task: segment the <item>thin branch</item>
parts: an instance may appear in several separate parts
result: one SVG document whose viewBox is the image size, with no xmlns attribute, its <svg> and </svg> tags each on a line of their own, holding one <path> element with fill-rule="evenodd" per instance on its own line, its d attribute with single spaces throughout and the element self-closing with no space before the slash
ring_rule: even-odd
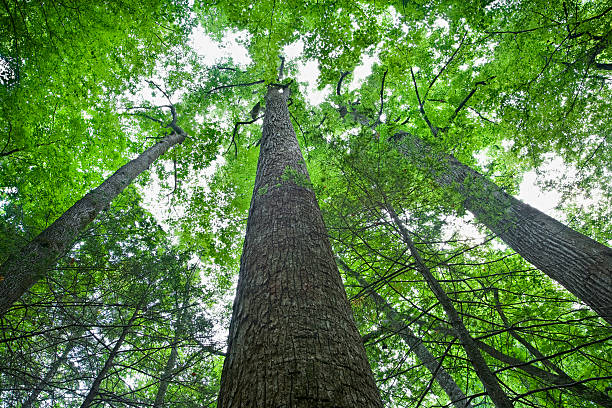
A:
<svg viewBox="0 0 612 408">
<path fill-rule="evenodd" d="M 206 94 L 210 94 L 219 90 L 224 89 L 235 87 L 243 87 L 250 86 L 263 83 L 266 82 L 263 80 L 257 80 L 259 81 L 254 81 L 252 82 L 235 84 L 225 85 L 220 86 L 207 91 L 206 90 Z"/>
<path fill-rule="evenodd" d="M 378 124 L 382 123 L 380 120 L 381 117 L 383 112 L 384 100 L 384 89 L 386 76 L 388 72 L 388 68 L 384 73 L 382 79 L 381 87 L 380 92 L 380 108 L 378 114 L 378 116 L 376 120 L 372 126 L 372 128 L 376 127 Z"/>
<path fill-rule="evenodd" d="M 172 104 L 172 103 L 169 96 L 166 91 L 165 91 L 158 85 L 153 81 L 149 80 L 147 82 L 152 85 L 162 93 L 166 98 L 170 104 L 171 106 Z"/>
<path fill-rule="evenodd" d="M 450 58 L 432 80 L 429 85 L 427 90 L 425 93 L 423 98 L 424 102 L 427 100 L 427 96 L 430 90 L 437 80 L 442 73 L 444 72 L 454 59 L 457 54 L 462 47 L 466 38 L 468 31 L 466 30 L 460 43 L 456 50 L 453 53 Z"/>
<path fill-rule="evenodd" d="M 234 128 L 231 141 L 226 152 L 230 149 L 233 144 L 234 146 L 235 157 L 237 157 L 237 150 L 238 150 L 236 141 L 236 137 L 238 133 L 239 126 L 249 124 L 251 124 L 264 117 L 264 115 L 261 115 L 249 121 L 240 121 L 236 122 Z"/>
<path fill-rule="evenodd" d="M 475 83 L 473 88 L 470 92 L 457 107 L 452 115 L 449 120 L 447 127 L 452 123 L 458 114 L 463 108 L 470 99 L 475 93 L 480 85 L 487 85 L 490 80 L 495 78 L 495 76 L 490 76 L 487 80 L 481 81 L 479 81 Z"/>
<path fill-rule="evenodd" d="M 349 71 L 345 71 L 341 73 L 341 76 L 337 84 L 336 91 L 337 95 L 340 96 L 341 96 L 341 86 L 343 81 L 346 76 L 350 74 L 350 72 Z"/>
<path fill-rule="evenodd" d="M 437 127 L 433 126 L 428 117 L 424 109 L 423 104 L 423 103 L 420 97 L 416 80 L 412 66 L 410 69 L 414 87 L 417 98 L 417 99 L 419 106 L 419 110 L 428 126 L 434 137 L 437 137 L 439 129 Z"/>
</svg>

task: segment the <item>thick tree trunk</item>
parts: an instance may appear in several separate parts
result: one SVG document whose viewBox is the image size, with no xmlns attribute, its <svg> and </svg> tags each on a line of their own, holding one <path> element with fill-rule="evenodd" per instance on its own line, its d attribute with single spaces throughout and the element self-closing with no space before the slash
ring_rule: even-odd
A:
<svg viewBox="0 0 612 408">
<path fill-rule="evenodd" d="M 120 335 L 108 356 L 103 367 L 94 380 L 86 397 L 80 407 L 81 408 L 89 408 L 98 394 L 102 382 L 107 376 L 109 371 L 113 366 L 114 360 L 118 355 L 126 337 L 132 328 L 136 319 L 138 318 L 140 310 L 140 305 L 139 305 L 123 328 Z"/>
<path fill-rule="evenodd" d="M 217 408 L 257 407 L 261 408 L 382 407 L 381 402 L 334 258 L 323 221 L 296 138 L 287 107 L 288 89 L 270 86 L 266 98 L 266 109 L 254 190 L 251 204 L 229 337 L 229 346 L 223 369 Z"/>
<path fill-rule="evenodd" d="M 0 317 L 4 315 L 13 303 L 17 300 L 43 276 L 53 266 L 57 259 L 66 253 L 80 232 L 130 184 L 134 179 L 151 165 L 154 161 L 171 147 L 184 141 L 187 134 L 180 130 L 173 132 L 119 169 L 99 186 L 88 193 L 71 207 L 54 222 L 17 253 L 9 257 L 0 267 Z"/>
<path fill-rule="evenodd" d="M 434 152 L 425 142 L 410 134 L 403 132 L 394 137 L 398 150 L 419 166 L 429 170 L 440 185 L 450 187 L 459 193 L 463 199 L 465 208 L 516 252 L 588 305 L 609 323 L 612 324 L 612 249 L 591 239 L 564 225 L 536 209 L 505 193 L 502 189 L 482 175 L 461 163 L 453 156 Z"/>
<path fill-rule="evenodd" d="M 424 279 L 440 303 L 450 321 L 450 323 L 460 340 L 467 355 L 475 371 L 485 388 L 487 393 L 497 408 L 512 408 L 513 404 L 503 390 L 500 384 L 481 354 L 474 340 L 471 336 L 453 305 L 450 299 L 421 257 L 408 232 L 404 225 L 395 212 L 393 208 L 387 206 L 387 210 L 400 232 L 402 238 L 408 247 L 412 256 L 415 260 L 417 269 Z"/>
<path fill-rule="evenodd" d="M 410 349 L 430 372 L 435 380 L 447 395 L 451 403 L 457 408 L 471 408 L 472 406 L 468 399 L 452 377 L 429 350 L 420 338 L 414 334 L 410 327 L 403 323 L 397 312 L 392 308 L 380 294 L 373 290 L 367 289 L 368 295 L 383 312 L 387 318 L 390 328 L 393 332 L 397 333 Z M 359 273 L 353 270 L 341 259 L 337 258 L 338 263 L 345 272 L 355 278 L 364 289 L 368 288 L 368 284 Z"/>
</svg>

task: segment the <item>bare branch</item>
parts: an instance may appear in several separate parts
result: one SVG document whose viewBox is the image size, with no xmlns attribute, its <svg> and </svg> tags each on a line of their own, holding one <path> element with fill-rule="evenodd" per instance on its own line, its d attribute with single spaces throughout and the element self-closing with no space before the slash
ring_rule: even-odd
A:
<svg viewBox="0 0 612 408">
<path fill-rule="evenodd" d="M 226 152 L 230 149 L 232 145 L 234 145 L 234 149 L 235 157 L 237 157 L 237 149 L 236 137 L 238 133 L 239 126 L 249 124 L 251 124 L 264 117 L 264 115 L 261 115 L 249 121 L 239 121 L 235 123 L 234 129 L 232 134 L 232 138 L 228 147 L 228 149 Z"/>
<path fill-rule="evenodd" d="M 263 83 L 266 82 L 263 80 L 257 80 L 259 81 L 254 81 L 252 82 L 235 84 L 225 85 L 220 86 L 207 91 L 206 90 L 206 94 L 210 94 L 217 91 L 224 89 L 235 87 L 243 87 L 250 86 Z"/>
<path fill-rule="evenodd" d="M 466 38 L 468 31 L 466 30 L 460 43 L 456 50 L 453 53 L 449 59 L 442 68 L 436 75 L 432 80 L 429 85 L 427 90 L 424 95 L 423 100 L 423 104 L 427 100 L 427 96 L 430 90 L 437 80 L 442 73 L 444 72 L 454 59 L 457 54 L 462 47 Z"/>
</svg>

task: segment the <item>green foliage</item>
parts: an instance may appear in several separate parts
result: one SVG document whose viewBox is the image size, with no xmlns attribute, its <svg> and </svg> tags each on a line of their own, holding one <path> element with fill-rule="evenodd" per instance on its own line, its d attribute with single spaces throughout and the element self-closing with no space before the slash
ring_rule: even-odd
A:
<svg viewBox="0 0 612 408">
<path fill-rule="evenodd" d="M 525 172 L 536 171 L 544 189 L 559 192 L 567 224 L 601 242 L 611 242 L 610 111 L 611 12 L 608 2 L 484 1 L 301 1 L 287 0 L 194 2 L 155 0 L 85 2 L 6 1 L 0 13 L 0 261 L 21 248 L 89 190 L 169 131 L 171 104 L 189 138 L 159 160 L 81 235 L 69 254 L 2 321 L 0 406 L 18 406 L 67 347 L 77 363 L 63 365 L 41 398 L 43 405 L 76 406 L 107 357 L 110 347 L 142 298 L 147 305 L 115 369 L 102 384 L 106 406 L 152 404 L 175 338 L 180 346 L 176 372 L 168 388 L 168 407 L 213 406 L 224 359 L 204 347 L 225 336 L 254 183 L 262 125 L 248 113 L 265 95 L 267 84 L 279 82 L 279 65 L 287 46 L 304 47 L 297 59 L 285 61 L 285 83 L 298 77 L 300 65 L 313 60 L 317 68 L 316 84 L 292 83 L 289 110 L 311 177 L 287 166 L 278 184 L 259 187 L 260 196 L 287 182 L 316 192 L 336 253 L 369 285 L 344 274 L 347 291 L 361 334 L 380 332 L 365 345 L 387 406 L 439 406 L 451 402 L 389 323 L 390 317 L 367 294 L 375 289 L 432 351 L 466 394 L 479 394 L 483 389 L 463 350 L 448 332 L 447 318 L 414 266 L 414 262 L 385 208 L 394 207 L 410 231 L 420 253 L 448 293 L 473 337 L 510 356 L 555 375 L 559 372 L 537 358 L 513 334 L 517 333 L 588 390 L 609 393 L 611 349 L 604 347 L 609 331 L 591 311 L 492 237 L 466 214 L 461 197 L 450 189 L 437 187 L 433 176 L 441 169 L 437 154 L 450 153 L 516 195 Z M 573 389 L 549 384 L 484 353 L 489 363 L 519 407 L 595 406 Z M 237 30 L 252 62 L 246 67 L 192 49 L 192 31 L 197 28 L 216 41 Z M 401 130 L 429 143 L 432 151 L 415 150 L 417 162 L 402 159 L 392 141 Z M 310 106 L 307 84 L 328 92 L 320 106 Z M 365 60 L 374 60 L 371 71 L 356 88 L 350 85 Z M 548 162 L 564 163 L 563 174 L 544 174 Z M 143 191 L 154 216 L 145 210 L 137 191 Z M 477 396 L 472 404 L 492 405 L 486 396 Z M 491 206 L 489 197 L 479 197 L 481 206 Z"/>
</svg>

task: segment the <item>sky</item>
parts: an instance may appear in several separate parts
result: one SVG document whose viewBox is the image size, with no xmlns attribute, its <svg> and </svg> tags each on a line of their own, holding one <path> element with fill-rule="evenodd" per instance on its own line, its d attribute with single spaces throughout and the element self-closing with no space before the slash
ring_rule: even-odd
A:
<svg viewBox="0 0 612 408">
<path fill-rule="evenodd" d="M 206 34 L 200 25 L 194 31 L 190 39 L 190 45 L 208 66 L 213 66 L 230 58 L 244 68 L 252 62 L 244 43 L 248 36 L 247 32 L 236 32 L 228 31 L 219 43 Z M 311 105 L 319 105 L 333 91 L 328 87 L 320 91 L 316 84 L 319 71 L 317 62 L 313 60 L 305 61 L 300 58 L 303 50 L 303 45 L 300 41 L 284 47 L 283 51 L 288 61 L 295 61 L 297 66 L 297 80 Z M 560 193 L 553 191 L 544 191 L 537 184 L 539 176 L 532 170 L 523 175 L 518 198 L 545 213 L 560 220 L 564 220 L 564 215 L 555 209 L 561 198 Z M 160 199 L 160 189 L 159 181 L 154 178 L 153 182 L 145 191 L 145 200 L 149 209 L 163 225 L 168 212 L 173 212 L 173 217 L 180 216 L 181 208 L 169 208 L 169 199 Z M 372 71 L 373 64 L 377 62 L 377 58 L 372 56 L 365 56 L 360 65 L 352 72 L 349 90 L 357 89 Z M 567 168 L 560 159 L 551 158 L 539 172 L 550 176 L 556 173 L 571 173 L 572 169 Z M 147 98 L 151 103 L 162 105 L 166 103 L 162 96 L 153 97 L 149 88 L 145 88 L 139 98 Z M 481 165 L 486 164 L 488 160 L 486 150 L 476 155 L 477 160 Z M 220 158 L 215 164 L 221 164 L 224 160 Z M 209 169 L 209 174 L 214 171 L 214 165 Z M 479 237 L 475 229 L 471 233 Z"/>
<path fill-rule="evenodd" d="M 553 191 L 543 191 L 537 183 L 559 174 L 571 174 L 573 170 L 564 165 L 560 158 L 550 157 L 537 172 L 529 171 L 523 175 L 517 198 L 561 221 L 565 221 L 564 214 L 555 209 L 561 198 L 560 193 Z M 248 66 L 252 62 L 244 45 L 248 35 L 244 32 L 228 32 L 219 43 L 205 34 L 201 27 L 198 27 L 191 36 L 190 45 L 210 67 L 230 58 L 242 67 Z M 301 59 L 304 44 L 297 42 L 284 48 L 283 52 L 288 61 L 295 61 L 297 68 L 296 79 L 309 103 L 316 106 L 323 102 L 333 91 L 328 87 L 321 90 L 316 86 L 319 73 L 317 61 L 305 61 Z M 144 190 L 145 206 L 165 229 L 169 229 L 167 222 L 168 217 L 176 219 L 182 216 L 184 209 L 179 206 L 170 206 L 170 198 L 166 196 L 156 175 L 152 174 L 151 180 Z M 485 233 L 477 227 L 473 217 L 468 213 L 463 218 L 447 217 L 448 225 L 444 233 L 447 238 L 458 233 L 455 237 L 482 242 L 485 238 Z M 365 56 L 358 67 L 352 72 L 351 81 L 348 86 L 350 90 L 358 89 L 372 71 L 372 67 L 377 61 L 377 57 Z M 147 99 L 153 104 L 163 105 L 167 103 L 160 95 L 154 97 L 148 87 L 143 87 L 147 90 L 137 97 Z M 227 337 L 227 325 L 217 325 L 213 331 L 215 341 L 222 344 Z M 486 150 L 475 155 L 479 165 L 484 166 L 491 161 Z M 210 176 L 214 172 L 216 167 L 224 163 L 224 158 L 220 155 L 215 162 L 204 174 Z M 234 296 L 231 289 L 217 305 L 229 304 Z M 500 249 L 505 249 L 505 244 L 498 240 L 492 244 Z M 205 285 L 210 278 L 202 274 Z M 200 263 L 199 259 L 192 259 L 192 263 Z M 219 315 L 220 309 L 212 314 Z M 205 177 L 200 180 L 207 181 Z"/>
</svg>

